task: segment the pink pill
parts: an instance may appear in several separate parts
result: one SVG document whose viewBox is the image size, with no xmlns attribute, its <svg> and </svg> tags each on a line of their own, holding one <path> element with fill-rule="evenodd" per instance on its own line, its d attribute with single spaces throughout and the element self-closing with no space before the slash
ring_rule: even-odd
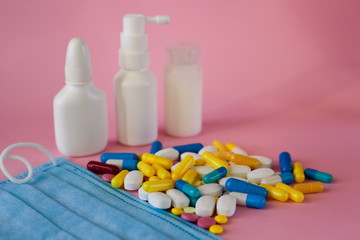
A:
<svg viewBox="0 0 360 240">
<path fill-rule="evenodd" d="M 114 177 L 115 175 L 107 173 L 108 174 L 103 174 L 102 177 L 103 180 L 107 182 L 111 182 L 111 181 Z"/>
<path fill-rule="evenodd" d="M 216 224 L 216 222 L 213 218 L 209 217 L 202 217 L 198 219 L 197 224 L 198 226 L 202 228 L 207 229 L 211 226 Z"/>
<path fill-rule="evenodd" d="M 192 213 L 182 213 L 181 215 L 181 219 L 182 218 L 187 221 L 192 222 L 196 222 L 199 218 L 198 216 Z"/>
</svg>

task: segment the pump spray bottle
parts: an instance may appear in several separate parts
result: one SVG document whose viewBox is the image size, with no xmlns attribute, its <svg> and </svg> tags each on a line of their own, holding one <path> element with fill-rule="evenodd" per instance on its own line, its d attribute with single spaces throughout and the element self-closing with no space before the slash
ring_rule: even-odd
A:
<svg viewBox="0 0 360 240">
<path fill-rule="evenodd" d="M 119 64 L 122 69 L 116 75 L 114 80 L 115 84 L 117 138 L 120 143 L 131 146 L 136 146 L 148 144 L 156 140 L 158 132 L 157 111 L 157 96 L 156 77 L 148 69 L 150 61 L 149 56 L 149 52 L 147 46 L 147 35 L 144 30 L 144 26 L 146 22 L 151 22 L 159 24 L 165 24 L 169 23 L 169 16 L 163 16 L 147 17 L 137 14 L 129 14 L 124 16 L 123 21 L 123 31 L 120 36 L 121 40 L 121 47 L 119 51 Z"/>
</svg>

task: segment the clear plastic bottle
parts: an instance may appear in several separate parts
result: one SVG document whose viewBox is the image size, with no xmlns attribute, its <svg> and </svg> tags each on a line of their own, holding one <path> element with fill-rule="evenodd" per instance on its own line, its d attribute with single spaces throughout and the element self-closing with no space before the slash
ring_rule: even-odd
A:
<svg viewBox="0 0 360 240">
<path fill-rule="evenodd" d="M 108 136 L 108 129 L 107 106 L 106 96 L 103 91 L 92 84 L 92 72 L 89 53 L 86 43 L 82 38 L 74 38 L 69 42 L 67 50 L 65 69 L 65 77 L 66 85 L 55 97 L 53 103 L 55 132 L 56 144 L 60 152 L 65 155 L 72 156 L 82 156 L 91 155 L 100 152 L 106 147 Z"/>
<path fill-rule="evenodd" d="M 168 63 L 165 69 L 164 77 L 165 85 L 165 130 L 167 134 L 176 137 L 187 137 L 196 135 L 200 133 L 202 128 L 202 71 L 199 62 L 199 54 L 200 50 L 198 46 L 188 43 L 180 43 L 167 48 L 168 58 Z"/>
</svg>

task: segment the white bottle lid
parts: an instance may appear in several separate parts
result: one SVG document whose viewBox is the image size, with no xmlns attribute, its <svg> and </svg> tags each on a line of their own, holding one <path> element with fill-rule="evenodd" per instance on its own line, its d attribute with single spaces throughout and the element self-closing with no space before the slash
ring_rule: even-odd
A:
<svg viewBox="0 0 360 240">
<path fill-rule="evenodd" d="M 168 62 L 172 64 L 179 65 L 194 64 L 198 63 L 199 56 L 200 52 L 200 48 L 195 44 L 189 43 L 178 43 L 167 47 L 168 58 Z"/>
<path fill-rule="evenodd" d="M 92 71 L 89 52 L 87 45 L 84 39 L 78 38 L 72 38 L 68 44 L 66 56 L 65 71 L 65 79 L 66 83 L 78 85 L 87 83 L 91 82 L 92 78 Z"/>
</svg>

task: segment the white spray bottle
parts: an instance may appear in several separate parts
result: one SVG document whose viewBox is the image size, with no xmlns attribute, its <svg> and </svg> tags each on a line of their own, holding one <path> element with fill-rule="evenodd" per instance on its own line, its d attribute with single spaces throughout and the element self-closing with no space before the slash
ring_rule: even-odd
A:
<svg viewBox="0 0 360 240">
<path fill-rule="evenodd" d="M 149 53 L 147 45 L 147 35 L 144 30 L 144 26 L 146 22 L 151 22 L 161 24 L 165 24 L 169 23 L 169 16 L 146 17 L 138 14 L 129 14 L 124 16 L 123 21 L 123 31 L 120 36 L 121 40 L 121 47 L 119 51 L 119 64 L 122 69 L 116 74 L 115 79 L 116 114 L 117 134 L 117 138 L 120 143 L 131 146 L 136 146 L 148 144 L 156 140 L 158 132 L 157 111 L 157 96 L 156 77 L 148 69 L 150 61 L 149 57 Z"/>
<path fill-rule="evenodd" d="M 88 48 L 85 41 L 80 38 L 72 38 L 68 45 L 66 57 L 65 72 L 65 77 L 66 85 L 55 97 L 53 103 L 55 132 L 56 144 L 60 152 L 65 155 L 72 156 L 82 156 L 94 154 L 103 150 L 106 146 L 108 135 L 107 108 L 106 97 L 104 92 L 92 84 L 92 72 Z"/>
</svg>

